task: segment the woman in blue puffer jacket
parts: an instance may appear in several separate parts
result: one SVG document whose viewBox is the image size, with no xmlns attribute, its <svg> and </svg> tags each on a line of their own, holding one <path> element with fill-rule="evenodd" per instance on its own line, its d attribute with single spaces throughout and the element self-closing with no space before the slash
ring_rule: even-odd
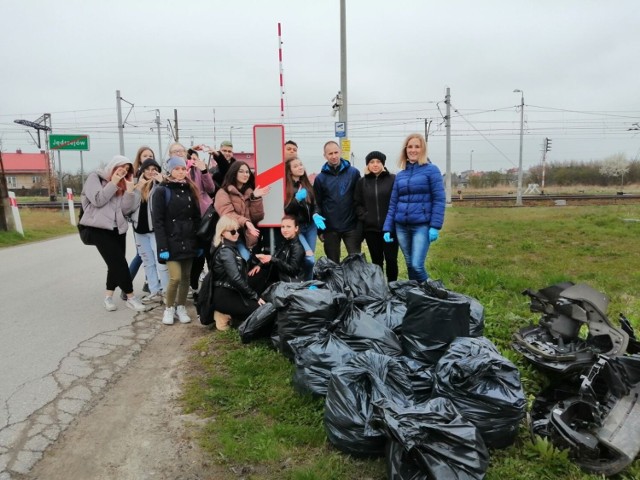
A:
<svg viewBox="0 0 640 480">
<path fill-rule="evenodd" d="M 429 278 L 425 267 L 428 250 L 431 243 L 437 240 L 444 221 L 445 201 L 445 193 L 441 171 L 427 157 L 427 148 L 424 136 L 415 132 L 406 138 L 399 159 L 400 172 L 397 173 L 390 200 L 389 208 L 383 228 L 385 242 L 391 242 L 396 237 L 406 261 L 409 279 L 424 282 Z"/>
</svg>

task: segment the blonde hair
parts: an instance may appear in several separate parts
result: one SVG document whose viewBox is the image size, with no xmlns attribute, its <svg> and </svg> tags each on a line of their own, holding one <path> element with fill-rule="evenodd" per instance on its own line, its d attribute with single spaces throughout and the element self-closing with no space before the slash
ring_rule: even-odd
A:
<svg viewBox="0 0 640 480">
<path fill-rule="evenodd" d="M 222 236 L 225 231 L 233 229 L 239 230 L 239 224 L 237 220 L 228 215 L 224 215 L 217 221 L 213 242 L 214 247 L 218 247 L 222 241 Z"/>
<path fill-rule="evenodd" d="M 174 142 L 170 144 L 168 150 L 168 158 L 170 158 L 177 155 L 175 155 L 171 154 L 171 151 L 174 147 L 179 146 L 185 151 L 185 155 L 184 158 L 188 157 L 187 156 L 187 150 L 184 145 L 178 142 Z"/>
<path fill-rule="evenodd" d="M 399 158 L 398 163 L 398 167 L 402 170 L 406 169 L 407 160 L 406 148 L 410 140 L 414 139 L 418 139 L 422 150 L 422 152 L 418 160 L 418 164 L 422 165 L 428 163 L 427 152 L 427 144 L 423 135 L 419 133 L 415 133 L 408 135 L 404 141 L 402 149 Z"/>
</svg>

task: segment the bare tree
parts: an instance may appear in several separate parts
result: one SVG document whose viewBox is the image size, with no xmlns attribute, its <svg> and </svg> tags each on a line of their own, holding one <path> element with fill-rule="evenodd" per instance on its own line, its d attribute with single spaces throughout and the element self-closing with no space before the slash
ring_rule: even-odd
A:
<svg viewBox="0 0 640 480">
<path fill-rule="evenodd" d="M 621 191 L 624 183 L 624 174 L 629 173 L 630 165 L 624 153 L 617 153 L 604 159 L 601 164 L 600 169 L 600 173 L 605 176 L 617 177 L 621 176 Z"/>
</svg>

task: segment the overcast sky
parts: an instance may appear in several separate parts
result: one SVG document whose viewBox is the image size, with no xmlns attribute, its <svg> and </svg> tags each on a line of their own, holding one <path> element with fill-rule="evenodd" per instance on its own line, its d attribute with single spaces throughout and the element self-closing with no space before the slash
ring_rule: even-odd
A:
<svg viewBox="0 0 640 480">
<path fill-rule="evenodd" d="M 218 144 L 232 136 L 236 151 L 253 151 L 252 127 L 256 124 L 284 123 L 285 137 L 298 142 L 299 152 L 309 171 L 317 171 L 322 163 L 322 145 L 335 137 L 331 101 L 340 88 L 340 29 L 339 0 L 184 0 L 180 2 L 156 0 L 71 1 L 1 0 L 0 5 L 0 138 L 3 152 L 38 150 L 24 126 L 14 124 L 15 119 L 35 120 L 45 112 L 52 115 L 53 133 L 90 134 L 91 150 L 83 154 L 86 170 L 118 153 L 116 89 L 134 108 L 123 102 L 125 154 L 132 158 L 139 145 L 147 144 L 159 151 L 154 112 L 160 110 L 163 153 L 170 140 L 167 120 L 178 110 L 180 140 L 186 144 Z M 621 151 L 634 160 L 640 156 L 640 29 L 640 4 L 638 0 L 435 1 L 427 0 L 346 0 L 348 81 L 348 129 L 356 167 L 362 169 L 365 155 L 373 149 L 387 153 L 392 171 L 405 135 L 425 131 L 425 118 L 431 121 L 429 137 L 431 159 L 445 171 L 446 145 L 444 122 L 446 87 L 451 88 L 452 120 L 452 170 L 495 170 L 512 168 L 518 165 L 520 117 L 518 88 L 524 92 L 525 131 L 523 161 L 525 168 L 539 164 L 544 137 L 553 139 L 548 161 L 599 160 Z M 285 112 L 281 120 L 277 25 L 282 25 Z M 79 153 L 62 153 L 63 171 L 79 170 Z"/>
</svg>

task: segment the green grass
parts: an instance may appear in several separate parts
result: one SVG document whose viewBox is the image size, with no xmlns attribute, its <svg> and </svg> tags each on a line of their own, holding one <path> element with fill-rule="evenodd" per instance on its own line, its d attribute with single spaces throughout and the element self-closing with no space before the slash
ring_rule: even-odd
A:
<svg viewBox="0 0 640 480">
<path fill-rule="evenodd" d="M 30 209 L 20 208 L 19 211 L 24 232 L 24 236 L 21 235 L 14 229 L 8 232 L 0 231 L 0 248 L 5 247 L 43 240 L 71 233 L 77 233 L 77 228 L 70 224 L 69 213 L 65 208 L 64 214 L 61 210 L 37 209 Z"/>
<path fill-rule="evenodd" d="M 605 293 L 611 300 L 608 315 L 615 319 L 620 312 L 627 314 L 637 328 L 640 317 L 640 300 L 636 293 L 640 278 L 640 257 L 636 254 L 640 224 L 624 220 L 640 218 L 640 206 L 600 206 L 593 207 L 481 208 L 451 208 L 447 210 L 445 226 L 440 239 L 430 250 L 427 266 L 431 277 L 442 279 L 447 288 L 474 296 L 485 306 L 486 324 L 485 333 L 509 359 L 518 365 L 529 402 L 546 382 L 545 376 L 526 363 L 510 346 L 512 333 L 540 317 L 529 311 L 529 299 L 520 293 L 527 288 L 536 290 L 560 281 L 584 282 Z M 382 479 L 386 477 L 384 460 L 359 460 L 337 452 L 326 440 L 322 423 L 322 401 L 300 396 L 291 387 L 292 365 L 265 343 L 241 345 L 236 332 L 212 333 L 198 344 L 198 353 L 206 352 L 206 356 L 194 355 L 194 374 L 184 393 L 185 408 L 209 419 L 201 435 L 203 445 L 214 460 L 231 467 L 246 467 L 249 479 Z M 587 480 L 601 477 L 585 474 L 560 451 L 541 439 L 531 440 L 524 422 L 516 443 L 508 449 L 492 451 L 487 480 L 522 479 Z M 640 460 L 617 478 L 640 478 Z M 400 259 L 401 278 L 407 278 L 404 262 Z"/>
</svg>

